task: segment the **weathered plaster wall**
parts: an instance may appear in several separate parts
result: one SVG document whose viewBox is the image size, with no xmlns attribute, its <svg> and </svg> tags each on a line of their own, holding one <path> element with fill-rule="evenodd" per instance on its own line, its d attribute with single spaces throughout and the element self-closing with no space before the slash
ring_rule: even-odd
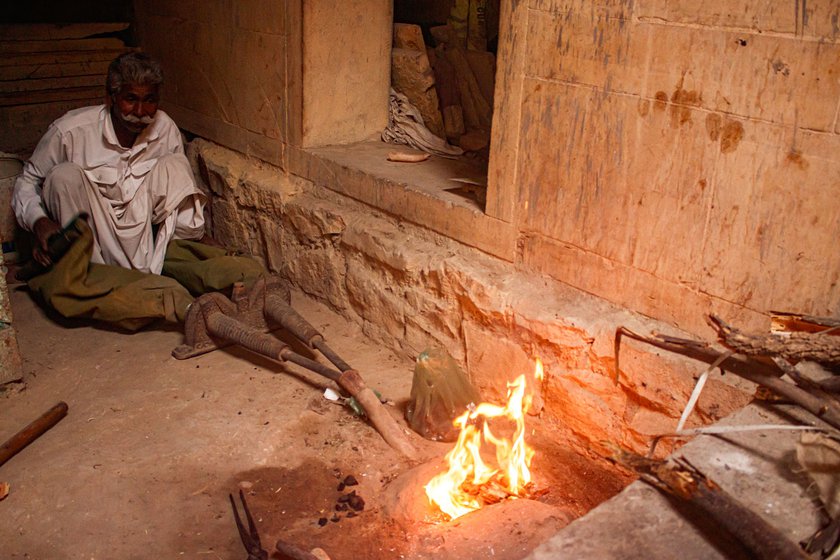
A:
<svg viewBox="0 0 840 560">
<path fill-rule="evenodd" d="M 288 131 L 287 102 L 288 98 L 287 57 L 289 37 L 286 1 L 260 0 L 237 2 L 226 0 L 198 1 L 136 0 L 135 9 L 140 45 L 163 63 L 166 80 L 163 96 L 163 107 L 182 128 L 278 165 L 282 164 Z"/>
<path fill-rule="evenodd" d="M 664 328 L 637 315 L 548 278 L 512 270 L 510 264 L 377 211 L 334 192 L 201 139 L 192 142 L 188 150 L 198 176 L 212 195 L 213 235 L 232 249 L 256 255 L 269 269 L 358 323 L 367 336 L 413 358 L 428 347 L 441 346 L 449 350 L 466 368 L 485 398 L 497 400 L 504 396 L 505 382 L 533 371 L 535 355 L 545 361 L 546 379 L 539 391 L 546 413 L 595 447 L 608 440 L 644 452 L 650 435 L 673 429 L 693 387 L 693 376 L 704 367 L 661 356 L 629 343 L 623 345 L 619 382 L 614 381 L 613 341 L 616 326 L 623 325 L 641 332 Z M 717 379 L 707 385 L 692 423 L 707 423 L 741 406 L 751 397 Z"/>
<path fill-rule="evenodd" d="M 390 57 L 393 17 L 391 0 L 343 0 L 339 3 L 316 0 L 303 0 L 303 109 L 302 113 L 303 139 L 302 146 L 307 147 L 348 143 L 378 136 L 387 125 L 390 82 Z"/>
<path fill-rule="evenodd" d="M 162 61 L 166 74 L 163 106 L 185 130 L 286 168 L 286 149 L 348 143 L 377 136 L 387 124 L 390 80 L 390 46 L 392 34 L 392 3 L 388 0 L 349 0 L 338 3 L 319 0 L 252 0 L 237 2 L 226 0 L 194 1 L 134 0 L 141 47 Z"/>
<path fill-rule="evenodd" d="M 512 218 L 521 233 L 518 260 L 524 269 L 545 274 L 614 302 L 697 333 L 708 334 L 704 316 L 714 311 L 742 325 L 767 326 L 763 313 L 777 308 L 827 316 L 840 313 L 840 254 L 836 249 L 840 231 L 840 123 L 837 116 L 840 103 L 840 5 L 836 1 L 768 2 L 754 0 L 700 2 L 653 0 L 531 0 L 506 4 L 510 28 L 502 28 L 506 58 L 499 78 L 501 97 L 496 106 L 495 162 L 491 162 L 491 185 L 515 198 Z M 491 212 L 498 200 L 490 196 Z"/>
</svg>

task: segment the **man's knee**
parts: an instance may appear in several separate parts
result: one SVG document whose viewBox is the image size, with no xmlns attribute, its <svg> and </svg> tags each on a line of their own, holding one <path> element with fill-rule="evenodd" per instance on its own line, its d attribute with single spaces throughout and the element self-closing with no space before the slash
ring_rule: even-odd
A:
<svg viewBox="0 0 840 560">
<path fill-rule="evenodd" d="M 83 169 L 77 164 L 70 162 L 64 162 L 53 167 L 48 173 L 45 180 L 43 188 L 43 197 L 47 199 L 60 199 L 77 194 L 84 191 L 84 187 L 85 175 Z"/>
</svg>

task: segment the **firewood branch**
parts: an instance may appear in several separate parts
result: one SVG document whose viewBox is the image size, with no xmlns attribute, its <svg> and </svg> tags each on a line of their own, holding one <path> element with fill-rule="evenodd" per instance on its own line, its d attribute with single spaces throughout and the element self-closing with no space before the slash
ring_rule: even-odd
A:
<svg viewBox="0 0 840 560">
<path fill-rule="evenodd" d="M 840 337 L 830 334 L 802 332 L 793 332 L 782 334 L 753 335 L 744 333 L 728 324 L 716 315 L 710 315 L 712 323 L 717 330 L 722 340 L 723 344 L 739 353 L 754 356 L 781 357 L 793 363 L 803 360 L 808 360 L 828 365 L 840 365 Z"/>
<path fill-rule="evenodd" d="M 737 354 L 733 354 L 718 364 L 720 368 L 760 385 L 789 400 L 823 420 L 836 429 L 840 429 L 840 403 L 832 398 L 826 398 L 821 390 L 817 396 L 806 389 L 785 381 L 780 377 L 784 372 L 776 366 Z M 691 340 L 658 335 L 649 337 L 638 334 L 624 327 L 619 327 L 616 332 L 615 342 L 616 354 L 616 380 L 619 374 L 619 358 L 620 340 L 624 336 L 710 364 L 715 363 L 723 354 L 703 343 Z"/>
<path fill-rule="evenodd" d="M 618 463 L 637 472 L 641 478 L 661 491 L 690 503 L 731 533 L 735 537 L 750 551 L 752 557 L 759 559 L 794 558 L 808 558 L 799 546 L 788 539 L 777 529 L 725 491 L 717 484 L 683 458 L 668 462 L 649 459 L 626 451 L 615 449 L 612 459 Z"/>
</svg>

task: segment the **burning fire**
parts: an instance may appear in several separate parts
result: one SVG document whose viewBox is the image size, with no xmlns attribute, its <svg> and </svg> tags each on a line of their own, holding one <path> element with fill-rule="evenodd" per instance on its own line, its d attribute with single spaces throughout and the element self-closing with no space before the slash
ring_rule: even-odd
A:
<svg viewBox="0 0 840 560">
<path fill-rule="evenodd" d="M 504 407 L 488 403 L 482 403 L 471 407 L 454 421 L 454 426 L 461 428 L 455 447 L 445 456 L 449 466 L 449 470 L 436 476 L 424 487 L 428 498 L 453 520 L 483 506 L 482 499 L 467 490 L 476 490 L 492 481 L 506 494 L 516 496 L 521 495 L 531 479 L 530 464 L 535 451 L 525 443 L 525 415 L 530 407 L 532 399 L 530 395 L 526 395 L 526 377 L 524 373 L 508 385 L 508 402 Z M 501 418 L 515 425 L 513 436 L 509 438 L 497 436 L 490 428 L 490 420 Z M 495 461 L 491 467 L 482 457 L 481 450 L 491 445 L 495 447 Z M 544 374 L 541 362 L 536 359 L 535 378 L 541 381 Z"/>
</svg>

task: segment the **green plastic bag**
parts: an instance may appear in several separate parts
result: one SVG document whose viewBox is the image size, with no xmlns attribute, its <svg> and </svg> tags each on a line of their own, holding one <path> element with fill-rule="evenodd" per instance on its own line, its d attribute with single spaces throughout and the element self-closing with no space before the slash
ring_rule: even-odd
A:
<svg viewBox="0 0 840 560">
<path fill-rule="evenodd" d="M 456 441 L 459 431 L 453 426 L 453 421 L 464 412 L 470 404 L 480 402 L 480 395 L 454 359 L 444 349 L 432 349 L 421 352 L 416 361 L 410 399 L 406 413 L 406 418 L 411 428 L 425 438 L 437 441 Z"/>
</svg>

